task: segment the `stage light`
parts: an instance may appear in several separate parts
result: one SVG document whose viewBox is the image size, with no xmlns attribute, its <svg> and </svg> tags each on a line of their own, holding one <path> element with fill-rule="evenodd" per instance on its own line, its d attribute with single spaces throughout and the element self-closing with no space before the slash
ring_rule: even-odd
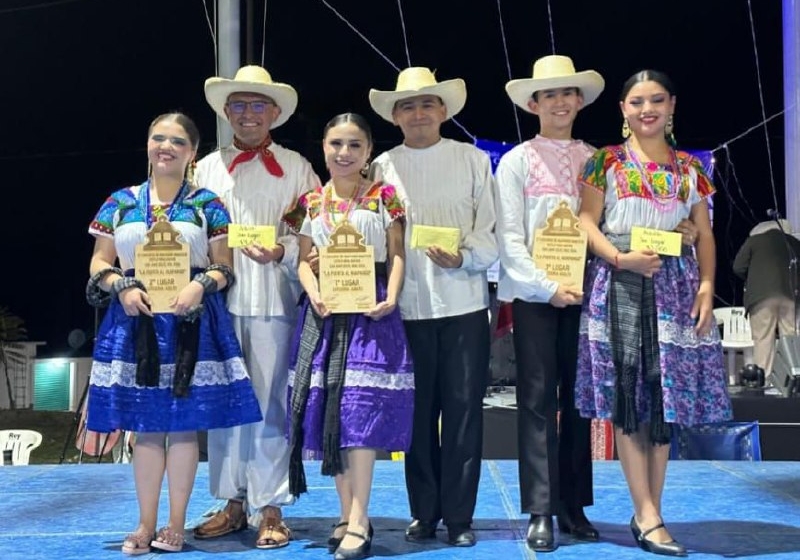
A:
<svg viewBox="0 0 800 560">
<path fill-rule="evenodd" d="M 747 364 L 739 372 L 740 385 L 747 389 L 763 389 L 765 385 L 765 374 L 764 369 L 754 364 Z"/>
</svg>

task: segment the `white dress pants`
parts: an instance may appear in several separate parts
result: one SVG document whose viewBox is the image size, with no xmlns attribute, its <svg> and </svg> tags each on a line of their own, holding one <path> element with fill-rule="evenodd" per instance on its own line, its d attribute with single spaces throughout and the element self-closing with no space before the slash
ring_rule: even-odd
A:
<svg viewBox="0 0 800 560">
<path fill-rule="evenodd" d="M 243 349 L 244 357 L 264 419 L 262 422 L 208 431 L 209 482 L 212 495 L 219 499 L 246 499 L 252 511 L 256 511 L 268 505 L 280 506 L 294 502 L 289 490 L 288 471 L 290 450 L 286 439 L 288 368 L 290 348 L 295 322 L 289 318 L 245 317 L 233 317 L 234 327 Z"/>
</svg>

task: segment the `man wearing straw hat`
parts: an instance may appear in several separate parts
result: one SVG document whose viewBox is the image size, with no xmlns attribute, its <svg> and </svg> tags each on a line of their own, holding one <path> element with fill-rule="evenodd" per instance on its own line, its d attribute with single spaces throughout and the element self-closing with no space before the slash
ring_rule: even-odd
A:
<svg viewBox="0 0 800 560">
<path fill-rule="evenodd" d="M 593 504 L 590 420 L 581 418 L 574 405 L 574 392 L 582 285 L 565 285 L 547 278 L 545 270 L 534 263 L 532 256 L 535 230 L 545 227 L 548 216 L 564 202 L 576 214 L 581 199 L 577 180 L 585 163 L 595 150 L 581 141 L 572 139 L 572 127 L 579 111 L 597 98 L 604 88 L 603 76 L 592 70 L 576 72 L 572 60 L 565 56 L 550 55 L 534 62 L 532 78 L 510 80 L 504 88 L 512 101 L 525 111 L 537 115 L 540 127 L 539 135 L 516 146 L 502 157 L 497 170 L 497 228 L 501 264 L 497 299 L 512 303 L 517 377 L 519 472 L 522 511 L 531 515 L 526 537 L 528 547 L 544 553 L 556 549 L 552 515 L 558 515 L 559 530 L 580 540 L 597 541 L 598 533 L 585 516 L 582 507 Z M 556 414 L 560 408 L 560 427 Z"/>
<path fill-rule="evenodd" d="M 234 132 L 233 144 L 211 153 L 198 163 L 196 177 L 198 184 L 218 192 L 231 214 L 233 225 L 274 226 L 275 240 L 267 247 L 257 242 L 234 250 L 234 270 L 236 281 L 229 289 L 227 301 L 265 422 L 209 432 L 208 444 L 210 489 L 215 497 L 228 500 L 226 506 L 194 530 L 195 538 L 214 538 L 248 527 L 248 509 L 255 514 L 251 520 L 259 526 L 257 548 L 278 548 L 288 544 L 291 534 L 282 518 L 281 505 L 292 503 L 288 480 L 289 448 L 285 437 L 286 403 L 290 343 L 296 319 L 296 304 L 300 291 L 296 276 L 297 241 L 281 222 L 282 215 L 293 206 L 299 196 L 320 184 L 309 162 L 299 154 L 273 142 L 270 131 L 285 123 L 297 107 L 297 93 L 290 85 L 274 82 L 266 70 L 258 66 L 245 66 L 238 70 L 233 80 L 214 76 L 205 82 L 206 99 L 215 112 L 229 122 Z"/>
<path fill-rule="evenodd" d="M 489 297 L 486 270 L 498 259 L 494 228 L 495 216 L 493 198 L 494 182 L 489 157 L 475 146 L 440 137 L 440 125 L 463 109 L 467 91 L 461 78 L 438 82 L 429 68 L 413 67 L 400 71 L 394 91 L 370 90 L 369 99 L 374 112 L 403 130 L 404 143 L 380 155 L 374 162 L 383 179 L 396 186 L 407 208 L 405 284 L 399 302 L 414 361 L 416 391 L 412 443 L 405 460 L 406 481 L 413 521 L 406 531 L 406 540 L 418 542 L 434 538 L 439 519 L 448 527 L 448 543 L 457 546 L 474 546 L 476 537 L 471 527 L 477 496 L 482 448 L 482 401 L 487 384 L 490 340 L 488 314 Z"/>
</svg>

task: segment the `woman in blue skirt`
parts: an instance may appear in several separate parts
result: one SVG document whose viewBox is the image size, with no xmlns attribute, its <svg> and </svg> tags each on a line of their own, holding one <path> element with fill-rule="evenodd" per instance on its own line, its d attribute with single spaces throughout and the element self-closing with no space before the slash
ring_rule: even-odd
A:
<svg viewBox="0 0 800 560">
<path fill-rule="evenodd" d="M 88 229 L 95 239 L 86 297 L 96 306 L 109 305 L 96 340 L 87 407 L 87 428 L 95 432 L 131 431 L 136 433 L 133 467 L 140 515 L 138 528 L 125 539 L 121 550 L 128 554 L 146 554 L 152 547 L 175 552 L 183 548 L 186 510 L 194 482 L 199 457 L 197 431 L 261 421 L 261 415 L 221 291 L 233 282 L 231 252 L 226 243 L 229 214 L 213 192 L 193 186 L 190 175 L 200 136 L 195 123 L 181 113 L 157 116 L 149 128 L 147 149 L 151 172 L 145 183 L 116 191 L 105 201 Z M 178 242 L 188 245 L 192 280 L 169 301 L 169 312 L 152 312 L 154 285 L 146 286 L 135 274 L 136 247 L 149 239 L 163 240 L 171 235 L 161 230 L 179 232 Z M 156 533 L 158 504 L 165 471 L 168 478 L 170 514 L 168 523 Z"/>
<path fill-rule="evenodd" d="M 393 186 L 367 180 L 368 161 L 373 144 L 370 128 L 362 116 L 347 112 L 332 119 L 325 127 L 323 141 L 325 160 L 331 179 L 327 184 L 305 195 L 285 220 L 300 234 L 298 274 L 306 295 L 300 317 L 290 363 L 289 427 L 292 450 L 290 462 L 290 486 L 294 496 L 306 490 L 301 458 L 303 449 L 322 454 L 322 473 L 334 476 L 342 512 L 328 543 L 336 559 L 358 559 L 369 554 L 373 531 L 367 514 L 376 450 L 406 451 L 410 444 L 413 407 L 413 372 L 410 353 L 397 303 L 404 275 L 404 210 Z M 310 264 L 313 247 L 329 246 L 333 231 L 347 221 L 374 251 L 377 304 L 365 313 L 332 314 L 321 297 L 319 282 Z"/>
</svg>

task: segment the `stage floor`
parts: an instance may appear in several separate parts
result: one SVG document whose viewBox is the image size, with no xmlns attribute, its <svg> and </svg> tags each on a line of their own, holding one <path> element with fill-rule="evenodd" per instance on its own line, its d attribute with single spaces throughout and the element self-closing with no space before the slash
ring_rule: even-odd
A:
<svg viewBox="0 0 800 560">
<path fill-rule="evenodd" d="M 527 517 L 519 512 L 517 462 L 484 460 L 481 483 L 474 525 L 479 542 L 473 549 L 458 549 L 445 544 L 446 532 L 440 528 L 437 542 L 424 546 L 407 543 L 402 536 L 408 517 L 402 462 L 378 461 L 371 507 L 375 532 L 372 556 L 406 558 L 417 560 L 444 559 L 550 558 L 561 560 L 612 559 L 617 560 L 653 558 L 635 547 L 628 525 L 631 514 L 630 500 L 617 461 L 594 462 L 595 505 L 586 511 L 601 533 L 600 543 L 577 543 L 564 538 L 556 552 L 536 555 L 523 544 Z M 720 462 L 674 461 L 669 466 L 664 513 L 673 535 L 690 548 L 692 558 L 747 557 L 751 559 L 787 560 L 800 558 L 800 462 Z M 119 549 L 124 535 L 137 525 L 137 508 L 130 464 L 85 464 L 0 467 L 0 560 L 125 558 Z M 295 537 L 287 548 L 269 551 L 254 549 L 255 531 L 250 530 L 211 541 L 188 540 L 180 559 L 235 558 L 245 560 L 251 558 L 329 559 L 324 545 L 339 507 L 332 480 L 319 474 L 319 462 L 307 463 L 310 492 L 284 511 Z M 218 503 L 208 495 L 207 464 L 201 463 L 189 511 L 189 527 L 196 523 Z M 161 518 L 166 521 L 167 511 L 162 506 Z M 155 553 L 140 558 L 155 558 Z"/>
</svg>

